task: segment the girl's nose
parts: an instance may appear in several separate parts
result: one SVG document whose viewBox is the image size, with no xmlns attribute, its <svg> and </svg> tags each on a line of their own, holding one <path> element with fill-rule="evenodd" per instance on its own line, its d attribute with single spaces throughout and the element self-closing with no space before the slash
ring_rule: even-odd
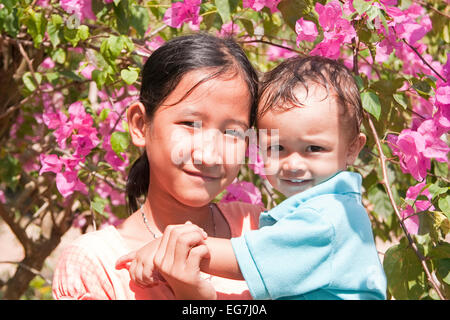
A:
<svg viewBox="0 0 450 320">
<path fill-rule="evenodd" d="M 217 130 L 201 130 L 203 131 L 196 135 L 194 139 L 194 146 L 192 156 L 194 164 L 199 164 L 209 166 L 214 166 L 222 163 L 222 140 L 221 140 Z"/>
</svg>

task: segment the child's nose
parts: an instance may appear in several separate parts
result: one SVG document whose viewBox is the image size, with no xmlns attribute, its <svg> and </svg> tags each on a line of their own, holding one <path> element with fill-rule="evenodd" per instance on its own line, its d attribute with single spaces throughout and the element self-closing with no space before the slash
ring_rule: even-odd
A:
<svg viewBox="0 0 450 320">
<path fill-rule="evenodd" d="M 284 162 L 282 168 L 283 170 L 288 171 L 294 172 L 299 171 L 305 171 L 307 167 L 305 162 L 303 158 L 297 153 L 292 153 Z"/>
</svg>

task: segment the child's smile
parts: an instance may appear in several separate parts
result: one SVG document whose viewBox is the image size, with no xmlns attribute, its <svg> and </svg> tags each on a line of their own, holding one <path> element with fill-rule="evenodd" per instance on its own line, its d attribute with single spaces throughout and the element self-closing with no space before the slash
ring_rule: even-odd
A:
<svg viewBox="0 0 450 320">
<path fill-rule="evenodd" d="M 339 106 L 333 95 L 327 95 L 325 90 L 321 86 L 311 85 L 307 97 L 303 88 L 296 89 L 296 93 L 298 100 L 303 102 L 304 106 L 295 106 L 288 110 L 270 110 L 258 120 L 258 129 L 269 129 L 267 132 L 272 134 L 265 137 L 267 146 L 265 164 L 267 178 L 276 189 L 288 196 L 304 191 L 326 180 L 338 172 L 346 169 L 349 145 L 347 132 L 339 120 Z M 278 142 L 273 134 L 274 129 L 279 129 Z"/>
</svg>

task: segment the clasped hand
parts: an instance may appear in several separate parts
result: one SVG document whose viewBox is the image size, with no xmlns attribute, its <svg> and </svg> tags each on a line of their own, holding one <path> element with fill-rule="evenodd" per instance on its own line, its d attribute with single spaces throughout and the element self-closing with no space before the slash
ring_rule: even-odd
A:
<svg viewBox="0 0 450 320">
<path fill-rule="evenodd" d="M 209 281 L 202 279 L 200 272 L 200 264 L 203 259 L 209 259 L 210 255 L 209 250 L 205 242 L 207 235 L 205 231 L 199 227 L 189 222 L 182 225 L 171 225 L 167 226 L 162 236 L 150 242 L 140 249 L 129 253 L 119 258 L 116 263 L 116 269 L 127 268 L 131 278 L 136 284 L 142 287 L 152 287 L 166 281 L 174 293 L 176 299 L 216 299 L 217 297 L 215 289 Z"/>
</svg>

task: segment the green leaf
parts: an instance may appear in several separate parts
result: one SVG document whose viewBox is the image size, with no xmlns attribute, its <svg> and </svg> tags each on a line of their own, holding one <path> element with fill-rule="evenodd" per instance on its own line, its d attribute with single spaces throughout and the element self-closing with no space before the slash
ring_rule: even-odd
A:
<svg viewBox="0 0 450 320">
<path fill-rule="evenodd" d="M 104 110 L 103 108 L 99 116 L 100 121 L 102 121 L 106 120 L 107 116 L 108 117 L 110 111 L 112 111 L 108 108 L 104 108 Z"/>
<path fill-rule="evenodd" d="M 121 76 L 124 81 L 129 85 L 131 85 L 137 80 L 139 73 L 136 69 L 124 69 L 122 70 L 121 71 Z"/>
<path fill-rule="evenodd" d="M 447 197 L 441 198 L 438 201 L 439 208 L 443 211 L 442 212 L 448 217 L 446 218 L 450 219 L 450 195 L 445 196 Z"/>
<path fill-rule="evenodd" d="M 415 78 L 413 78 L 412 81 L 412 86 L 421 96 L 425 96 L 426 98 L 430 95 L 431 89 L 431 88 L 430 84 L 426 81 L 419 80 Z"/>
<path fill-rule="evenodd" d="M 364 82 L 362 78 L 358 75 L 356 76 L 354 76 L 355 81 L 358 87 L 360 92 L 364 89 Z"/>
<path fill-rule="evenodd" d="M 116 131 L 111 136 L 111 146 L 114 152 L 120 157 L 121 157 L 121 153 L 125 151 L 127 148 L 129 144 L 129 137 L 128 133 L 124 132 Z"/>
<path fill-rule="evenodd" d="M 80 41 L 80 37 L 78 31 L 78 29 L 64 27 L 63 32 L 64 37 L 67 41 L 71 43 L 73 47 L 76 47 L 79 41 Z"/>
<path fill-rule="evenodd" d="M 106 81 L 107 75 L 107 73 L 108 72 L 96 69 L 92 71 L 92 78 L 96 83 L 97 87 L 98 87 L 100 91 Z"/>
<path fill-rule="evenodd" d="M 41 74 L 36 72 L 34 74 L 34 78 L 33 75 L 32 76 L 31 72 L 26 72 L 22 77 L 23 82 L 26 88 L 31 92 L 35 91 L 40 84 L 42 80 L 42 76 Z M 36 82 L 37 80 L 37 84 Z"/>
<path fill-rule="evenodd" d="M 138 6 L 134 6 L 130 9 L 131 19 L 130 24 L 136 31 L 140 37 L 144 37 L 145 33 L 147 30 L 150 23 L 150 17 L 146 8 L 144 7 Z"/>
<path fill-rule="evenodd" d="M 401 93 L 396 93 L 392 95 L 394 99 L 400 106 L 402 106 L 404 110 L 406 110 L 408 106 L 407 104 L 407 100 L 405 94 Z"/>
<path fill-rule="evenodd" d="M 35 47 L 38 48 L 42 42 L 44 38 L 44 36 L 46 29 L 47 21 L 41 12 L 36 13 L 32 9 L 28 9 L 28 17 L 24 22 L 27 27 L 27 32 L 32 36 L 34 44 Z"/>
<path fill-rule="evenodd" d="M 285 23 L 293 30 L 295 30 L 295 25 L 297 20 L 299 19 L 307 13 L 313 10 L 315 1 L 295 0 L 289 1 L 281 1 L 277 7 L 281 13 Z M 312 17 L 309 14 L 308 17 Z"/>
<path fill-rule="evenodd" d="M 91 200 L 91 209 L 95 210 L 96 212 L 105 217 L 108 218 L 109 216 L 108 214 L 104 212 L 104 209 L 107 203 L 107 200 L 96 196 L 92 202 Z"/>
<path fill-rule="evenodd" d="M 62 30 L 61 26 L 63 22 L 62 18 L 58 15 L 52 15 L 50 20 L 47 26 L 47 32 L 48 34 L 53 47 L 54 48 L 56 48 L 61 42 L 62 34 Z"/>
<path fill-rule="evenodd" d="M 78 36 L 80 39 L 81 40 L 86 40 L 89 36 L 89 30 L 88 26 L 84 25 L 81 25 L 78 29 Z"/>
<path fill-rule="evenodd" d="M 446 258 L 448 259 L 442 259 L 438 261 L 437 272 L 437 273 L 446 284 L 450 285 L 450 258 Z"/>
<path fill-rule="evenodd" d="M 3 27 L 6 32 L 11 36 L 14 38 L 17 36 L 20 30 L 19 19 L 19 11 L 15 8 L 13 8 L 11 12 L 8 12 L 8 10 L 0 10 L 0 31 L 2 27 L 2 20 L 3 22 Z"/>
<path fill-rule="evenodd" d="M 396 300 L 416 300 L 423 295 L 423 293 L 428 291 L 428 289 L 425 274 L 419 261 L 418 258 L 405 241 L 388 249 L 384 255 L 383 266 L 386 274 L 389 291 Z"/>
<path fill-rule="evenodd" d="M 368 191 L 367 195 L 368 199 L 374 206 L 374 212 L 381 216 L 386 220 L 394 213 L 393 209 L 390 203 L 388 195 L 385 193 L 383 189 L 379 184 L 374 184 Z"/>
<path fill-rule="evenodd" d="M 372 115 L 373 115 L 378 121 L 381 113 L 381 104 L 379 98 L 376 93 L 375 93 L 371 91 L 366 91 L 368 92 L 363 92 L 361 95 L 362 105 L 363 103 L 363 108 Z"/>
<path fill-rule="evenodd" d="M 242 24 L 247 32 L 249 36 L 253 36 L 254 34 L 254 29 L 253 22 L 251 20 L 243 18 L 239 18 L 239 20 Z"/>
<path fill-rule="evenodd" d="M 371 6 L 373 1 L 367 2 L 364 0 L 354 0 L 353 2 L 353 6 L 356 11 L 357 11 L 359 15 L 361 15 L 367 11 Z"/>
<path fill-rule="evenodd" d="M 129 8 L 129 4 L 128 0 L 115 0 L 114 3 L 114 10 L 113 8 L 117 21 L 117 30 L 122 34 L 127 34 L 130 26 L 131 20 L 131 14 Z"/>
<path fill-rule="evenodd" d="M 230 4 L 228 0 L 215 0 L 215 4 L 217 8 L 217 10 L 222 19 L 223 23 L 226 23 L 230 21 L 231 20 L 230 9 Z"/>
</svg>

